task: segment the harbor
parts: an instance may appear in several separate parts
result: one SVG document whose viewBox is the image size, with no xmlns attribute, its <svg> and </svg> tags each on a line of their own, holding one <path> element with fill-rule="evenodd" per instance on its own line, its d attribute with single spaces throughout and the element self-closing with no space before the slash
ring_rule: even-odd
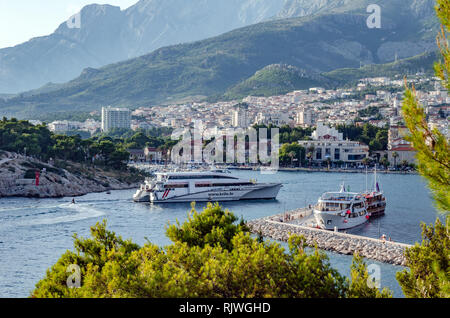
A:
<svg viewBox="0 0 450 318">
<path fill-rule="evenodd" d="M 424 182 L 418 175 L 379 174 L 379 178 L 388 202 L 384 216 L 370 220 L 359 226 L 339 233 L 311 228 L 313 221 L 309 212 L 299 209 L 317 201 L 325 189 L 335 189 L 344 180 L 354 191 L 365 190 L 365 178 L 359 174 L 340 174 L 293 172 L 279 172 L 274 175 L 263 175 L 256 171 L 236 170 L 231 174 L 244 179 L 256 179 L 261 183 L 283 183 L 276 200 L 237 201 L 220 203 L 224 208 L 263 231 L 267 239 L 274 239 L 280 242 L 286 241 L 290 232 L 304 235 L 311 247 L 315 244 L 328 256 L 331 265 L 344 275 L 348 276 L 353 252 L 358 251 L 366 258 L 366 263 L 380 266 L 382 275 L 381 286 L 390 288 L 397 297 L 402 297 L 402 292 L 395 278 L 397 272 L 404 269 L 402 262 L 392 261 L 391 246 L 403 248 L 398 242 L 405 243 L 405 247 L 421 240 L 420 225 L 422 221 L 428 224 L 435 221 L 437 215 L 434 209 Z M 10 197 L 0 199 L 0 234 L 0 252 L 4 257 L 0 264 L 0 295 L 4 297 L 27 297 L 35 284 L 66 250 L 73 249 L 73 232 L 82 237 L 90 237 L 89 227 L 106 220 L 110 230 L 141 245 L 151 242 L 160 246 L 172 244 L 165 234 L 166 225 L 185 221 L 191 208 L 190 203 L 155 204 L 132 202 L 135 189 L 111 190 L 111 192 L 90 193 L 76 198 L 76 204 L 71 204 L 72 198 L 38 198 Z M 382 233 L 397 243 L 383 243 L 378 239 Z M 207 204 L 199 202 L 194 208 L 200 212 Z M 288 223 L 283 221 L 284 216 L 291 218 Z M 369 248 L 380 244 L 380 248 Z M 378 251 L 379 255 L 369 255 Z M 361 251 L 356 247 L 360 244 Z M 382 253 L 389 257 L 383 258 Z"/>
<path fill-rule="evenodd" d="M 353 255 L 356 253 L 363 257 L 389 264 L 405 266 L 406 262 L 404 255 L 405 249 L 413 245 L 389 241 L 388 239 L 378 239 L 335 231 L 324 230 L 314 226 L 313 209 L 308 207 L 289 211 L 279 214 L 250 221 L 247 224 L 253 234 L 279 241 L 287 242 L 291 235 L 299 235 L 304 236 L 306 244 L 311 247 L 346 255 Z"/>
<path fill-rule="evenodd" d="M 278 171 L 286 172 L 325 173 L 334 173 L 341 174 L 345 173 L 354 174 L 361 174 L 366 173 L 366 169 L 364 166 L 356 167 L 308 167 L 310 166 L 296 167 L 282 166 L 276 169 Z M 150 172 L 168 172 L 177 170 L 180 171 L 189 171 L 195 168 L 198 168 L 198 166 L 188 164 L 183 168 L 178 165 L 168 164 L 142 163 L 129 163 L 130 166 Z M 265 166 L 259 165 L 245 165 L 224 164 L 220 165 L 217 165 L 218 168 L 239 171 L 259 171 Z M 383 174 L 418 175 L 417 171 L 409 169 L 393 169 L 395 168 L 386 169 L 378 165 L 377 174 Z M 373 167 L 367 170 L 372 173 L 374 169 Z"/>
</svg>

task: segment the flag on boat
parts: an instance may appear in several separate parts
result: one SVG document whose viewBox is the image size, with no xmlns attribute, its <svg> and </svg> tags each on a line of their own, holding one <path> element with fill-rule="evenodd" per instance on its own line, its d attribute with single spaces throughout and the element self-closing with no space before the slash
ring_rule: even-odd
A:
<svg viewBox="0 0 450 318">
<path fill-rule="evenodd" d="M 378 182 L 376 182 L 376 189 L 378 193 L 380 190 Z"/>
</svg>

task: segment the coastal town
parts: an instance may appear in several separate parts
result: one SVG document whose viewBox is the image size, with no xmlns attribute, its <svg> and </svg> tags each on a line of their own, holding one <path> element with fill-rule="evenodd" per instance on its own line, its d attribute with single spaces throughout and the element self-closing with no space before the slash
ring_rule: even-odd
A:
<svg viewBox="0 0 450 318">
<path fill-rule="evenodd" d="M 196 123 L 201 122 L 201 133 L 204 141 L 230 128 L 245 129 L 252 127 L 278 127 L 285 132 L 281 139 L 280 160 L 280 169 L 333 171 L 340 172 L 358 172 L 369 166 L 374 166 L 381 172 L 414 172 L 416 163 L 415 150 L 406 138 L 408 131 L 404 124 L 401 109 L 405 82 L 398 78 L 362 78 L 354 87 L 330 90 L 318 87 L 290 92 L 283 95 L 266 97 L 248 96 L 240 100 L 209 102 L 198 102 L 133 108 L 105 106 L 98 112 L 92 112 L 84 122 L 64 120 L 54 121 L 46 124 L 49 131 L 58 136 L 80 136 L 81 140 L 89 139 L 100 144 L 104 138 L 112 142 L 111 136 L 121 141 L 118 146 L 123 150 L 118 157 L 117 167 L 124 164 L 136 168 L 148 167 L 147 171 L 159 170 L 158 165 L 163 165 L 169 169 L 177 166 L 170 156 L 171 148 L 176 142 L 170 143 L 170 132 L 177 130 L 192 130 Z M 417 73 L 408 80 L 408 85 L 416 86 L 420 103 L 425 106 L 429 128 L 439 129 L 445 136 L 449 136 L 448 125 L 450 110 L 450 98 L 437 79 Z M 32 181 L 21 176 L 29 169 L 21 167 L 21 162 L 16 160 L 11 153 L 3 153 L 4 176 L 2 195 L 15 195 L 11 191 L 13 184 Z M 77 161 L 107 167 L 108 155 L 95 149 L 74 150 L 72 156 L 80 157 Z M 111 189 L 136 187 L 136 180 L 125 182 L 113 178 L 109 181 L 91 186 L 91 192 Z M 18 192 L 31 196 L 61 196 L 65 191 L 52 189 L 45 193 L 34 194 L 35 188 L 27 184 L 20 184 Z M 90 179 L 74 182 L 68 177 L 62 183 L 83 184 L 71 194 L 80 195 L 88 192 Z M 150 139 L 145 133 L 151 130 L 163 129 L 166 133 L 158 144 L 148 144 Z M 44 159 L 33 154 L 30 146 L 16 149 L 23 158 L 31 160 Z M 254 169 L 260 165 L 230 163 L 233 168 Z M 54 153 L 55 157 L 66 158 L 67 148 L 62 144 L 60 154 Z M 46 170 L 41 168 L 42 184 L 48 183 Z M 51 156 L 42 164 L 55 165 Z M 41 121 L 29 120 L 30 125 L 43 125 Z M 105 183 L 118 185 L 105 187 Z M 78 148 L 84 148 L 80 140 Z M 372 130 L 372 135 L 365 131 Z M 356 129 L 356 133 L 348 134 Z M 359 135 L 367 133 L 363 138 Z"/>
<path fill-rule="evenodd" d="M 0 298 L 49 298 L 150 299 L 153 307 L 173 316 L 191 314 L 219 317 L 226 315 L 263 313 L 271 317 L 306 309 L 308 298 L 316 311 L 318 299 L 335 300 L 334 311 L 372 304 L 364 299 L 427 298 L 437 300 L 450 298 L 449 236 L 450 206 L 450 45 L 450 0 L 343 1 L 339 0 L 189 0 L 105 0 L 98 4 L 90 0 L 38 1 L 15 0 L 1 6 L 0 55 Z"/>
<path fill-rule="evenodd" d="M 353 140 L 347 140 L 333 127 L 349 125 L 362 126 L 366 123 L 376 127 L 389 129 L 387 148 L 377 154 L 378 159 L 385 157 L 392 168 L 401 163 L 405 164 L 415 164 L 414 150 L 405 138 L 407 131 L 402 119 L 401 110 L 405 82 L 399 75 L 393 78 L 381 77 L 360 79 L 355 87 L 336 89 L 326 89 L 318 87 L 290 92 L 284 95 L 264 97 L 249 96 L 241 100 L 211 102 L 194 102 L 179 104 L 132 108 L 122 108 L 104 107 L 101 112 L 93 111 L 91 115 L 101 116 L 101 122 L 89 117 L 85 122 L 66 121 L 54 121 L 48 124 L 48 128 L 54 133 L 61 134 L 68 132 L 92 135 L 117 129 L 131 129 L 135 131 L 144 131 L 150 129 L 164 127 L 171 129 L 190 128 L 197 121 L 201 121 L 204 135 L 213 135 L 222 129 L 231 128 L 247 128 L 254 125 L 259 125 L 283 127 L 283 126 L 320 129 L 310 137 L 311 141 L 298 141 L 302 146 L 316 149 L 310 155 L 313 162 L 318 163 L 328 160 L 335 162 L 359 165 L 373 154 L 369 152 L 369 145 Z M 417 95 L 421 104 L 425 107 L 429 127 L 439 129 L 445 136 L 449 136 L 449 130 L 450 98 L 437 79 L 420 73 L 408 78 L 408 84 L 417 87 Z M 144 149 L 129 149 L 132 161 L 141 161 L 160 162 L 164 156 L 164 152 L 152 147 Z M 36 124 L 40 121 L 30 121 Z"/>
</svg>

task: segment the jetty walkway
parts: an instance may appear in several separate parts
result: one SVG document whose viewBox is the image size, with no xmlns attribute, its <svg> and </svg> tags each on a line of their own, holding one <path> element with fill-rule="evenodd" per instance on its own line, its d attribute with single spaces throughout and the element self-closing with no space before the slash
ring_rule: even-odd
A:
<svg viewBox="0 0 450 318">
<path fill-rule="evenodd" d="M 311 227 L 312 221 L 312 208 L 305 208 L 246 222 L 252 233 L 257 234 L 277 240 L 287 242 L 290 235 L 301 235 L 305 237 L 307 245 L 311 247 L 317 246 L 320 249 L 347 255 L 352 255 L 356 253 L 363 257 L 386 263 L 405 266 L 407 261 L 404 256 L 404 252 L 406 248 L 412 247 L 412 245 L 350 234 L 325 230 Z"/>
<path fill-rule="evenodd" d="M 323 168 L 319 168 L 297 167 L 280 167 L 276 169 L 276 171 L 293 172 L 308 172 L 312 173 L 316 172 L 331 173 L 363 173 L 367 172 L 363 169 L 347 168 L 349 169 L 339 168 L 329 168 L 331 169 Z M 377 171 L 378 174 L 418 174 L 417 171 L 388 170 L 382 169 Z M 235 167 L 225 166 L 225 168 L 232 170 L 249 170 L 258 171 L 262 168 L 258 166 L 249 166 Z M 371 168 L 368 172 L 374 172 Z"/>
</svg>

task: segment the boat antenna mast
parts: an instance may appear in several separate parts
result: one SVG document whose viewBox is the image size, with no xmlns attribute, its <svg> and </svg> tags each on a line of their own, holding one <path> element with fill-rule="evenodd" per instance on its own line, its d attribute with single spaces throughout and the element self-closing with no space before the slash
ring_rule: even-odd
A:
<svg viewBox="0 0 450 318">
<path fill-rule="evenodd" d="M 341 187 L 340 191 L 341 193 L 346 192 L 345 183 L 345 181 L 342 181 Z"/>
<path fill-rule="evenodd" d="M 377 179 L 377 170 L 375 165 L 374 176 L 374 191 L 379 192 L 377 191 L 381 191 L 381 187 L 380 189 Z"/>
<path fill-rule="evenodd" d="M 366 188 L 366 193 L 368 193 L 368 169 L 366 164 L 365 174 Z"/>
</svg>

